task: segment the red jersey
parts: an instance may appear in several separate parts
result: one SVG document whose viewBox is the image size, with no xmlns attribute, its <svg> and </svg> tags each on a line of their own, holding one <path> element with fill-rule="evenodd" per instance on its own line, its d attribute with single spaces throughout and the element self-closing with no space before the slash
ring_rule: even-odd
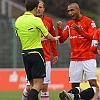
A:
<svg viewBox="0 0 100 100">
<path fill-rule="evenodd" d="M 91 48 L 92 38 L 94 33 L 92 32 L 96 30 L 96 26 L 94 22 L 94 21 L 89 18 L 85 16 L 82 16 L 81 19 L 77 20 L 71 20 L 67 22 L 64 28 L 63 33 L 61 28 L 58 29 L 58 35 L 60 35 L 61 36 L 59 40 L 60 43 L 63 43 L 69 36 L 70 40 L 71 54 L 71 60 L 76 61 L 82 61 L 92 59 L 96 59 L 96 55 L 92 52 L 91 53 L 90 46 Z M 81 27 L 82 27 L 78 32 L 72 29 L 72 24 L 74 24 L 74 23 L 78 25 L 80 22 Z"/>
<path fill-rule="evenodd" d="M 100 27 L 99 29 L 95 31 L 95 33 L 93 37 L 92 44 L 90 49 L 93 53 L 97 54 L 98 52 L 97 53 L 97 48 L 100 43 Z"/>
<path fill-rule="evenodd" d="M 47 40 L 44 42 L 42 42 L 44 54 L 45 55 L 45 59 L 46 61 L 50 61 L 51 59 L 51 51 L 53 56 L 58 56 L 57 48 L 55 40 L 54 42 Z M 42 20 L 44 24 L 44 25 L 50 34 L 55 37 L 56 36 L 56 32 L 52 21 L 51 18 L 44 16 L 43 16 Z"/>
</svg>

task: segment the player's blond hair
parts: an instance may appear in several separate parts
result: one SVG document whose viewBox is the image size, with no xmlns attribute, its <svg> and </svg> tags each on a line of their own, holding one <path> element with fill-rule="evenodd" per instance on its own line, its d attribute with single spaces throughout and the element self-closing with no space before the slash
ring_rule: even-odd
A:
<svg viewBox="0 0 100 100">
<path fill-rule="evenodd" d="M 43 1 L 42 0 L 38 0 L 40 4 L 41 2 L 43 5 L 44 8 L 45 6 L 45 5 Z"/>
</svg>

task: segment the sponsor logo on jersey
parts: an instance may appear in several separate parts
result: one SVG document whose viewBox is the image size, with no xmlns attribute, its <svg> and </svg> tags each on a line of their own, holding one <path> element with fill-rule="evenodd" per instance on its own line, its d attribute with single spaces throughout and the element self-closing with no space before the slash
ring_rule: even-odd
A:
<svg viewBox="0 0 100 100">
<path fill-rule="evenodd" d="M 70 36 L 70 39 L 81 38 L 85 38 L 80 35 L 76 35 L 78 36 Z"/>
</svg>

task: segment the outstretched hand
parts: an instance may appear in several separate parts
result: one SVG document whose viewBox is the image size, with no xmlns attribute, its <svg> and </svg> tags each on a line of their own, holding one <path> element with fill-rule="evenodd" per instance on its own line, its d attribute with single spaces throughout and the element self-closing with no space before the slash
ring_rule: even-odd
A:
<svg viewBox="0 0 100 100">
<path fill-rule="evenodd" d="M 57 41 L 58 44 L 58 41 L 60 37 L 61 36 L 56 36 L 52 38 L 54 38 L 53 42 L 54 41 Z M 43 37 L 41 37 L 41 42 L 46 42 L 44 41 L 49 40 L 47 38 Z"/>
<path fill-rule="evenodd" d="M 41 42 L 43 42 L 47 40 L 45 37 L 41 37 Z"/>
<path fill-rule="evenodd" d="M 54 37 L 56 42 L 57 41 L 58 41 L 60 37 L 61 36 L 58 36 Z"/>
</svg>

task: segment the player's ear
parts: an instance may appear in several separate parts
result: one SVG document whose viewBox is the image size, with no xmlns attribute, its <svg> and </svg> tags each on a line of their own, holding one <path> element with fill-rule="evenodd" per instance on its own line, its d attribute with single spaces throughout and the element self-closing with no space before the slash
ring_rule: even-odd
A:
<svg viewBox="0 0 100 100">
<path fill-rule="evenodd" d="M 38 7 L 35 7 L 34 10 L 37 11 Z"/>
<path fill-rule="evenodd" d="M 80 12 L 80 8 L 78 8 L 79 13 Z"/>
<path fill-rule="evenodd" d="M 43 11 L 44 13 L 45 9 L 45 7 Z"/>
<path fill-rule="evenodd" d="M 37 9 L 39 7 L 35 7 L 32 11 L 32 12 L 36 17 Z"/>
</svg>

